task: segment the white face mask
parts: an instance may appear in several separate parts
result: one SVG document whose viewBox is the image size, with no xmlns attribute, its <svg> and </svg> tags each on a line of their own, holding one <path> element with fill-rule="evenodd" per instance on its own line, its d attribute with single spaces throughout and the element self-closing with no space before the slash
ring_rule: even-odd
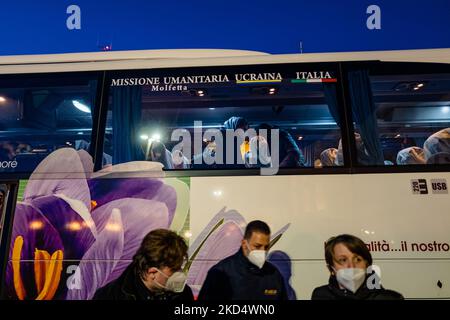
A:
<svg viewBox="0 0 450 320">
<path fill-rule="evenodd" d="M 255 265 L 259 268 L 261 269 L 263 266 L 266 260 L 267 255 L 267 251 L 263 250 L 251 250 L 249 246 L 247 244 L 247 247 L 249 251 L 249 253 L 247 257 L 250 262 Z"/>
<path fill-rule="evenodd" d="M 166 284 L 164 285 L 160 284 L 155 278 L 155 282 L 159 288 L 169 291 L 171 291 L 177 293 L 182 293 L 185 287 L 187 277 L 184 273 L 179 271 L 174 273 L 169 277 L 162 272 L 158 268 L 157 271 L 167 278 L 168 278 Z"/>
<path fill-rule="evenodd" d="M 359 289 L 364 282 L 366 277 L 366 270 L 361 268 L 343 268 L 345 269 L 340 269 L 336 272 L 336 276 L 337 280 L 340 285 L 354 293 Z"/>
</svg>

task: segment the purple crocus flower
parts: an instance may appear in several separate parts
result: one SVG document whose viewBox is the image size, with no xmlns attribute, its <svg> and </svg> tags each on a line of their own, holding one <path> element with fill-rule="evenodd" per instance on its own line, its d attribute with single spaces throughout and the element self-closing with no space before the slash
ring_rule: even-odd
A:
<svg viewBox="0 0 450 320">
<path fill-rule="evenodd" d="M 234 210 L 226 211 L 226 207 L 219 211 L 199 235 L 190 247 L 189 251 L 190 263 L 184 268 L 189 270 L 188 275 L 187 282 L 193 290 L 194 296 L 197 296 L 210 268 L 223 259 L 234 254 L 239 250 L 247 223 L 241 214 Z M 278 241 L 284 232 L 288 229 L 290 224 L 286 224 L 282 229 L 271 235 L 271 247 Z"/>
<path fill-rule="evenodd" d="M 12 233 L 10 253 L 10 262 L 7 267 L 6 284 L 8 294 L 11 298 L 26 299 L 49 299 L 56 298 L 79 299 L 90 299 L 98 288 L 117 278 L 124 270 L 146 234 L 156 228 L 168 228 L 173 218 L 176 206 L 176 191 L 160 179 L 138 175 L 131 178 L 124 178 L 121 169 L 125 169 L 129 173 L 156 166 L 150 163 L 131 163 L 114 166 L 106 172 L 92 173 L 92 160 L 87 152 L 64 148 L 52 153 L 38 166 L 28 181 L 22 202 L 17 203 Z M 63 263 L 77 266 L 76 276 L 80 279 L 82 285 L 67 289 L 65 285 L 66 275 L 62 273 Z"/>
</svg>

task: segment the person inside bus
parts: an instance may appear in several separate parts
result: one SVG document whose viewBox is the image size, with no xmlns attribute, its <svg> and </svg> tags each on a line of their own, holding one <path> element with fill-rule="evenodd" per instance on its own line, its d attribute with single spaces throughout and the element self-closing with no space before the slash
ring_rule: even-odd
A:
<svg viewBox="0 0 450 320">
<path fill-rule="evenodd" d="M 263 221 L 256 220 L 249 223 L 246 228 L 239 251 L 233 255 L 224 259 L 212 267 L 208 272 L 199 294 L 198 301 L 211 301 L 250 300 L 287 300 L 288 297 L 283 276 L 275 266 L 266 261 L 270 243 L 270 227 Z"/>
<path fill-rule="evenodd" d="M 266 139 L 262 136 L 255 136 L 250 139 L 249 144 L 249 151 L 245 153 L 245 166 L 248 168 L 252 168 L 271 167 L 271 158 L 269 152 L 269 147 Z"/>
<path fill-rule="evenodd" d="M 368 268 L 372 265 L 372 257 L 365 243 L 360 239 L 352 235 L 345 234 L 330 238 L 325 244 L 325 258 L 327 267 L 330 273 L 329 281 L 327 285 L 315 288 L 312 294 L 312 300 L 400 300 L 404 298 L 400 293 L 390 290 L 385 289 L 381 286 L 378 275 L 373 272 L 369 272 Z"/>
<path fill-rule="evenodd" d="M 322 163 L 320 159 L 316 159 L 314 162 L 314 168 L 320 168 L 324 167 L 322 165 Z"/>
<path fill-rule="evenodd" d="M 8 161 L 13 160 L 16 156 L 16 151 L 15 153 L 16 148 L 13 142 L 7 141 L 3 141 L 5 142 L 0 142 L 0 160 L 4 161 Z"/>
<path fill-rule="evenodd" d="M 439 131 L 433 134 L 425 141 L 424 145 L 424 149 L 425 159 L 427 164 L 450 164 L 450 128 L 446 128 Z"/>
<path fill-rule="evenodd" d="M 172 152 L 172 158 L 173 168 L 176 169 L 189 169 L 191 164 L 190 160 L 185 156 L 184 155 L 181 150 L 175 150 L 173 151 Z"/>
<path fill-rule="evenodd" d="M 272 145 L 271 140 L 272 139 L 271 130 L 275 129 L 279 129 L 279 167 L 305 167 L 305 160 L 303 155 L 300 149 L 290 133 L 285 130 L 279 128 L 266 123 L 263 123 L 257 127 L 257 131 L 262 130 L 267 130 L 267 139 L 269 147 Z M 272 155 L 272 150 L 268 149 Z"/>
<path fill-rule="evenodd" d="M 157 229 L 148 233 L 144 238 L 131 263 L 119 277 L 119 278 L 98 289 L 94 295 L 93 300 L 153 300 L 183 301 L 192 302 L 194 299 L 192 291 L 186 283 L 186 275 L 180 271 L 183 264 L 187 259 L 188 247 L 183 238 L 172 231 L 164 229 Z"/>
<path fill-rule="evenodd" d="M 322 166 L 322 167 L 329 166 L 334 166 L 337 164 L 335 163 L 336 159 L 338 150 L 335 148 L 329 148 L 322 151 L 322 153 L 320 155 L 320 159 Z"/>
<path fill-rule="evenodd" d="M 89 154 L 90 150 L 90 143 L 86 141 L 81 139 L 82 140 L 75 140 L 75 150 L 84 150 L 88 152 Z M 104 152 L 103 151 L 102 160 L 102 166 L 103 168 L 107 166 L 112 165 L 112 156 Z"/>
<path fill-rule="evenodd" d="M 426 164 L 424 153 L 423 149 L 419 147 L 411 147 L 400 150 L 397 155 L 396 162 L 399 165 L 415 165 Z"/>
<path fill-rule="evenodd" d="M 224 122 L 223 126 L 223 130 L 231 130 L 235 131 L 240 129 L 244 131 L 244 132 L 248 130 L 250 127 L 248 122 L 245 118 L 241 117 L 233 116 Z M 245 162 L 245 155 L 249 150 L 249 139 L 248 137 L 244 137 L 244 141 L 238 147 L 238 151 L 239 149 L 241 157 Z M 226 144 L 226 134 L 224 131 L 224 135 L 223 139 Z M 224 152 L 225 154 L 226 149 L 227 148 L 224 148 Z M 226 158 L 226 155 L 224 154 L 224 159 Z M 235 165 L 236 163 L 237 165 L 237 160 L 235 159 L 236 161 Z"/>
<path fill-rule="evenodd" d="M 165 146 L 162 142 L 158 141 L 152 141 L 147 159 L 148 161 L 152 161 L 159 162 L 164 165 L 164 169 L 169 170 L 174 168 L 172 160 L 172 155 L 169 150 L 167 150 Z"/>
<path fill-rule="evenodd" d="M 357 153 L 357 155 L 358 163 L 362 165 L 367 165 L 371 162 L 366 147 L 365 149 L 364 143 L 359 133 L 355 132 L 354 134 Z M 342 145 L 342 139 L 339 140 L 339 141 L 337 154 L 335 162 L 337 166 L 343 166 L 344 164 L 343 152 Z"/>
</svg>

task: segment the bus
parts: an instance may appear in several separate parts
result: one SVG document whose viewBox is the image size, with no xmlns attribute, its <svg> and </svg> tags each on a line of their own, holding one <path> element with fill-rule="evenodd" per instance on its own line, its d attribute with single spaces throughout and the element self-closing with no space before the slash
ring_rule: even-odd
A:
<svg viewBox="0 0 450 320">
<path fill-rule="evenodd" d="M 324 258 L 324 242 L 337 234 L 352 234 L 363 239 L 373 256 L 375 269 L 383 286 L 401 293 L 408 299 L 450 299 L 450 293 L 450 113 L 450 49 L 273 55 L 260 52 L 232 50 L 158 50 L 0 57 L 0 283 L 2 299 L 34 300 L 57 299 L 77 300 L 91 299 L 97 289 L 117 278 L 130 262 L 144 235 L 155 228 L 168 228 L 181 234 L 189 245 L 189 260 L 183 267 L 194 294 L 198 293 L 210 267 L 238 250 L 246 224 L 256 219 L 268 222 L 272 232 L 268 259 L 283 275 L 290 299 L 310 299 L 314 288 L 327 283 L 329 277 Z"/>
</svg>

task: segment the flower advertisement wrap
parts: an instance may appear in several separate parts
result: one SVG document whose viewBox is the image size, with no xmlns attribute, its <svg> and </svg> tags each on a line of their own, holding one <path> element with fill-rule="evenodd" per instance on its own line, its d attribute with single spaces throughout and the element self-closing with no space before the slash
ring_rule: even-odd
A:
<svg viewBox="0 0 450 320">
<path fill-rule="evenodd" d="M 145 235 L 152 230 L 162 228 L 174 230 L 189 240 L 189 204 L 190 198 L 189 179 L 164 178 L 161 163 L 145 161 L 131 162 L 109 167 L 94 173 L 92 157 L 85 151 L 63 148 L 52 153 L 34 170 L 18 200 L 16 207 L 10 241 L 9 259 L 4 277 L 4 293 L 7 298 L 22 300 L 50 300 L 54 299 L 81 300 L 91 299 L 97 289 L 118 278 L 131 261 Z M 188 283 L 196 294 L 199 290 L 208 270 L 213 264 L 237 251 L 246 223 L 244 217 L 236 211 L 223 208 L 206 226 L 203 232 L 191 242 L 188 261 L 183 269 L 188 273 Z M 288 226 L 272 235 L 272 246 L 279 239 Z"/>
</svg>

